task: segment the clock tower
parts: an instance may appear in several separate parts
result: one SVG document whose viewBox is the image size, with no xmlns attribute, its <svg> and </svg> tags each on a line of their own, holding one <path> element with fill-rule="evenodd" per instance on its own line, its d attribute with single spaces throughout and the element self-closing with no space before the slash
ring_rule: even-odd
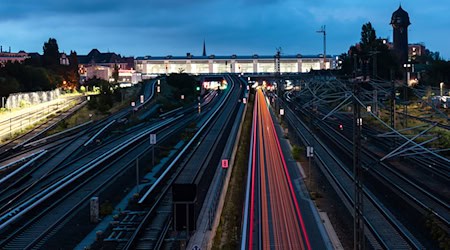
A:
<svg viewBox="0 0 450 250">
<path fill-rule="evenodd" d="M 392 15 L 390 24 L 392 25 L 393 29 L 393 41 L 394 45 L 393 48 L 396 55 L 399 60 L 399 63 L 402 65 L 408 61 L 408 26 L 411 25 L 408 13 L 400 6 Z"/>
</svg>

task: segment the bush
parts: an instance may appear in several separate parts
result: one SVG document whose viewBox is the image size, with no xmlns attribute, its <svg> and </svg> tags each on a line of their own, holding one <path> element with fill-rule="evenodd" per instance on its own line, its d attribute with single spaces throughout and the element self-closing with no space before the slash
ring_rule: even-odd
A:
<svg viewBox="0 0 450 250">
<path fill-rule="evenodd" d="M 300 147 L 296 145 L 294 147 L 293 145 L 292 151 L 292 155 L 293 157 L 297 162 L 301 160 L 301 156 L 302 156 L 304 152 L 304 148 L 302 147 Z"/>
</svg>

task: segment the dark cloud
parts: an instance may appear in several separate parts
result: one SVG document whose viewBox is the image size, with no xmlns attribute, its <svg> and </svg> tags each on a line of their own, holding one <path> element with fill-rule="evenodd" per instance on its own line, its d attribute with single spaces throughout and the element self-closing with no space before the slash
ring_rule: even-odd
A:
<svg viewBox="0 0 450 250">
<path fill-rule="evenodd" d="M 308 0 L 194 0 L 133 0 L 129 1 L 109 0 L 17 0 L 3 2 L 0 6 L 0 40 L 3 46 L 11 45 L 15 48 L 41 52 L 43 42 L 52 37 L 57 38 L 60 48 L 68 51 L 73 49 L 85 53 L 94 47 L 127 55 L 140 55 L 151 54 L 156 55 L 194 53 L 200 54 L 202 41 L 206 39 L 209 52 L 216 54 L 272 54 L 277 47 L 282 47 L 286 54 L 317 54 L 322 52 L 321 36 L 315 32 L 322 25 L 327 25 L 329 53 L 337 54 L 347 51 L 349 46 L 359 41 L 361 25 L 370 20 L 377 31 L 378 36 L 391 37 L 390 15 L 399 5 L 389 0 L 370 1 L 344 0 L 337 1 L 333 0 L 312 1 Z M 440 51 L 446 58 L 450 57 L 450 50 L 445 42 L 449 40 L 448 29 L 450 21 L 446 16 L 450 8 L 450 2 L 440 2 L 439 6 L 435 5 L 424 5 L 420 0 L 412 0 L 402 5 L 410 14 L 412 24 L 410 30 L 411 42 L 424 42 L 434 50 Z"/>
</svg>

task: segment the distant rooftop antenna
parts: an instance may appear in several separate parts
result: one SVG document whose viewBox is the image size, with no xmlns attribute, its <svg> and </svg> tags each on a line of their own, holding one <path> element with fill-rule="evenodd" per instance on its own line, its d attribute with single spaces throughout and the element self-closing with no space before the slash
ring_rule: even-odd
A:
<svg viewBox="0 0 450 250">
<path fill-rule="evenodd" d="M 206 48 L 205 39 L 203 42 L 203 51 L 202 56 L 207 56 L 206 52 Z"/>
<path fill-rule="evenodd" d="M 281 72 L 280 61 L 281 56 L 282 52 L 282 48 L 280 47 L 278 47 L 277 49 L 276 47 L 275 63 L 275 73 L 278 77 L 279 76 Z"/>
</svg>

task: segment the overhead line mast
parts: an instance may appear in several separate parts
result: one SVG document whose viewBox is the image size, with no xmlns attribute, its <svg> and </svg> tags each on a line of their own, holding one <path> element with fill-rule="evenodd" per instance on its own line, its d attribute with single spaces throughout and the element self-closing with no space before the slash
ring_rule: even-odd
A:
<svg viewBox="0 0 450 250">
<path fill-rule="evenodd" d="M 321 25 L 321 30 L 315 32 L 319 33 L 323 33 L 323 46 L 324 50 L 323 57 L 323 65 L 322 69 L 326 69 L 326 27 L 324 24 L 322 27 Z"/>
</svg>

